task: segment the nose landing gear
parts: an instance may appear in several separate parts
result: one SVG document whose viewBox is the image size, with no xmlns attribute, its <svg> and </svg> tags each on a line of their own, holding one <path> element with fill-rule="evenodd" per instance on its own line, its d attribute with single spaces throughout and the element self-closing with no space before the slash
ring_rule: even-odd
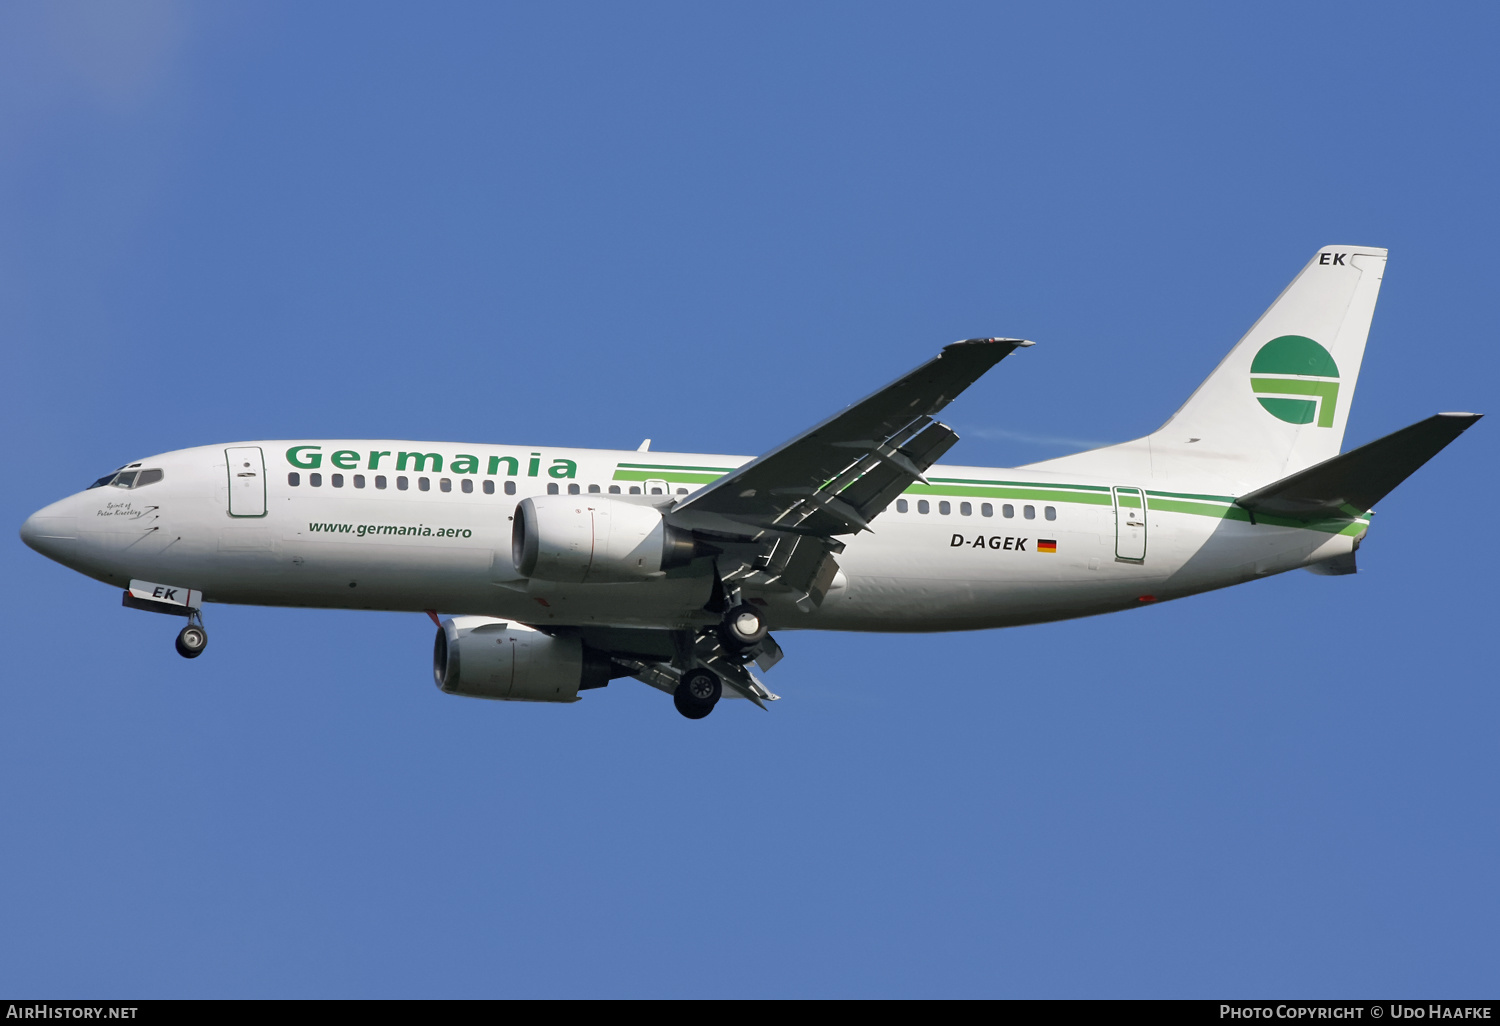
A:
<svg viewBox="0 0 1500 1026">
<path fill-rule="evenodd" d="M 207 645 L 207 633 L 204 627 L 200 609 L 203 593 L 186 587 L 132 580 L 129 588 L 122 593 L 122 605 L 127 608 L 181 617 L 186 614 L 188 622 L 175 639 L 176 652 L 184 658 L 193 659 L 202 654 Z"/>
<path fill-rule="evenodd" d="M 196 610 L 189 615 L 189 623 L 179 633 L 175 641 L 176 652 L 184 658 L 193 659 L 202 654 L 207 645 L 207 633 Z"/>
</svg>

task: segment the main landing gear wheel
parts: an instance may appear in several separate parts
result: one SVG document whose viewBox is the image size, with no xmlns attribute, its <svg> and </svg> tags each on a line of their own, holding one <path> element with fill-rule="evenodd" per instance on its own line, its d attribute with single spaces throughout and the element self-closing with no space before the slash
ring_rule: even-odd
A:
<svg viewBox="0 0 1500 1026">
<path fill-rule="evenodd" d="M 722 694 L 722 685 L 717 675 L 708 670 L 699 668 L 690 671 L 684 675 L 674 691 L 674 705 L 683 716 L 692 719 L 701 719 L 711 713 Z"/>
<path fill-rule="evenodd" d="M 768 628 L 759 610 L 747 603 L 736 606 L 727 613 L 720 627 L 720 636 L 727 646 L 737 652 L 749 649 L 763 641 L 768 636 Z"/>
<path fill-rule="evenodd" d="M 175 644 L 178 654 L 186 658 L 191 659 L 201 655 L 206 646 L 207 640 L 206 630 L 200 625 L 190 623 L 178 634 Z"/>
</svg>

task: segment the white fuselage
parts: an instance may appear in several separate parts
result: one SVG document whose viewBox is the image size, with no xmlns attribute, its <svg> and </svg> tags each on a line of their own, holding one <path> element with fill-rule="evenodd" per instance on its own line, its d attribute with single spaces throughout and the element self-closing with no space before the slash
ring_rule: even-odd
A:
<svg viewBox="0 0 1500 1026">
<path fill-rule="evenodd" d="M 161 470 L 160 480 L 136 488 L 100 485 L 39 510 L 22 530 L 29 544 L 67 566 L 123 589 L 133 579 L 171 583 L 201 591 L 208 602 L 389 610 L 466 612 L 543 625 L 686 627 L 714 621 L 704 610 L 714 581 L 704 561 L 641 583 L 565 585 L 524 579 L 512 561 L 512 515 L 520 498 L 576 489 L 580 504 L 594 494 L 665 505 L 749 461 L 738 456 L 333 439 L 319 442 L 260 441 L 180 450 L 139 462 L 139 468 Z M 1090 615 L 1214 589 L 1351 553 L 1365 533 L 1367 517 L 1312 526 L 1252 521 L 1227 495 L 1199 494 L 1190 480 L 1095 480 L 1033 468 L 997 469 L 936 465 L 864 533 L 848 537 L 833 586 L 818 607 L 772 590 L 746 595 L 763 606 L 771 627 L 873 631 L 928 631 L 991 628 Z M 235 475 L 229 450 L 263 452 L 264 464 Z"/>
</svg>

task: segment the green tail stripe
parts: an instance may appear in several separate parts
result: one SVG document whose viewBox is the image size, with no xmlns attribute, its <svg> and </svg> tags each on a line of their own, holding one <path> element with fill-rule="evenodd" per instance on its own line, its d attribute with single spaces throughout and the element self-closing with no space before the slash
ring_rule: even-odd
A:
<svg viewBox="0 0 1500 1026">
<path fill-rule="evenodd" d="M 1339 388 L 1338 381 L 1322 381 L 1300 378 L 1251 377 L 1252 389 L 1255 393 L 1287 396 L 1296 395 L 1316 397 L 1319 401 L 1317 426 L 1327 428 L 1333 426 Z"/>
</svg>

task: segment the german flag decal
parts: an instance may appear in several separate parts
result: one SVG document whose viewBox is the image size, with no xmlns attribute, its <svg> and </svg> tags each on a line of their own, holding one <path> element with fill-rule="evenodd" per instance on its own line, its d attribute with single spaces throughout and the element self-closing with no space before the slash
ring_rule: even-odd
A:
<svg viewBox="0 0 1500 1026">
<path fill-rule="evenodd" d="M 1057 544 L 1056 540 L 1046 539 L 1038 539 L 1036 544 L 1038 553 L 1051 553 L 1055 554 L 1057 550 Z"/>
</svg>

